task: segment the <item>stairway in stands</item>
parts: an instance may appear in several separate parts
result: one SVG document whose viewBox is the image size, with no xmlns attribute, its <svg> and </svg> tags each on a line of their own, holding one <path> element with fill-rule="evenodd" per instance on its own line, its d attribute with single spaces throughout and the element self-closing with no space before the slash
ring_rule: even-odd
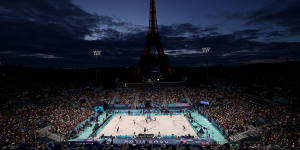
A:
<svg viewBox="0 0 300 150">
<path fill-rule="evenodd" d="M 183 89 L 183 93 L 185 97 L 185 99 L 190 105 L 191 102 L 188 94 L 185 89 L 184 91 Z"/>
<path fill-rule="evenodd" d="M 264 106 L 272 106 L 270 105 L 274 104 L 274 102 L 268 99 L 261 97 L 253 95 L 249 95 L 245 100 L 246 101 L 253 104 L 263 107 Z"/>
<path fill-rule="evenodd" d="M 161 90 L 163 98 L 163 104 L 166 109 L 168 107 L 167 98 L 167 94 L 165 89 L 163 90 Z"/>
<path fill-rule="evenodd" d="M 135 97 L 132 108 L 135 109 L 136 109 L 137 104 L 140 96 L 141 91 L 136 91 Z"/>
<path fill-rule="evenodd" d="M 116 102 L 114 101 L 120 98 L 120 94 L 118 90 L 117 90 L 112 94 L 114 95 L 112 99 L 110 104 L 114 104 Z"/>
<path fill-rule="evenodd" d="M 255 135 L 257 132 L 258 134 L 259 129 L 258 129 L 251 125 L 247 126 L 248 128 L 248 130 L 242 133 L 240 133 L 233 135 L 229 137 L 231 141 L 237 141 L 247 138 L 247 137 Z"/>
<path fill-rule="evenodd" d="M 57 134 L 56 134 L 49 132 L 50 128 L 50 126 L 48 126 L 39 130 L 38 131 L 39 135 L 45 137 L 49 138 L 50 139 L 58 142 L 62 142 L 64 139 L 63 137 Z"/>
</svg>

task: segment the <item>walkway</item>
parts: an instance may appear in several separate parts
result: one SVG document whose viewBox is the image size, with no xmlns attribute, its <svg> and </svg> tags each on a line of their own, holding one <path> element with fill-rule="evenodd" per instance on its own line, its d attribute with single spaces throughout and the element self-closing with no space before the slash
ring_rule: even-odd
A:
<svg viewBox="0 0 300 150">
<path fill-rule="evenodd" d="M 82 131 L 79 133 L 77 138 L 76 138 L 72 140 L 83 139 L 88 139 L 90 135 L 91 133 L 92 135 L 93 129 L 94 127 L 96 123 L 97 123 L 101 124 L 103 120 L 106 116 L 106 113 L 101 114 L 98 118 L 98 122 L 93 121 L 92 123 L 91 121 L 91 126 L 87 127 L 84 131 Z"/>
<path fill-rule="evenodd" d="M 48 138 L 58 142 L 62 142 L 64 139 L 65 138 L 61 136 L 53 133 L 49 132 L 50 128 L 50 126 L 48 126 L 39 130 L 38 131 L 38 132 L 40 135 Z"/>
<path fill-rule="evenodd" d="M 195 120 L 198 123 L 202 126 L 208 129 L 208 134 L 210 134 L 210 137 L 215 140 L 218 144 L 223 144 L 228 142 L 219 130 L 214 126 L 203 116 L 197 113 L 199 112 L 195 111 L 191 113 L 191 115 Z M 205 132 L 203 136 L 203 138 L 207 138 L 207 136 Z"/>
</svg>

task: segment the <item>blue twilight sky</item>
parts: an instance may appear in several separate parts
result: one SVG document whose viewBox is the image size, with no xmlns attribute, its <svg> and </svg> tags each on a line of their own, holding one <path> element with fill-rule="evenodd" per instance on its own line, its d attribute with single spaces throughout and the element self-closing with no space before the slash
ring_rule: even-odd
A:
<svg viewBox="0 0 300 150">
<path fill-rule="evenodd" d="M 19 64 L 36 67 L 62 67 L 83 68 L 99 66 L 136 66 L 143 51 L 147 29 L 149 13 L 149 0 L 19 0 L 0 0 L 0 7 L 0 58 L 0 62 L 5 62 L 11 64 Z M 297 58 L 300 54 L 300 0 L 294 0 L 176 0 L 157 0 L 157 15 L 159 28 L 165 52 L 168 56 L 172 66 L 202 66 L 207 58 L 210 65 L 240 65 L 263 62 L 270 63 L 275 63 Z M 102 55 L 97 63 L 92 51 L 101 49 Z M 211 47 L 210 53 L 204 54 L 201 49 L 203 47 Z"/>
<path fill-rule="evenodd" d="M 258 0 L 254 2 L 251 0 L 230 0 L 225 3 L 221 0 L 190 0 L 186 1 L 182 0 L 156 0 L 157 8 L 157 13 L 159 24 L 168 25 L 186 23 L 190 23 L 199 26 L 209 26 L 221 24 L 225 23 L 229 30 L 240 26 L 231 26 L 235 24 L 235 21 L 233 20 L 227 23 L 226 20 L 225 18 L 218 18 L 218 16 L 223 14 L 230 13 L 240 12 L 245 13 L 248 11 L 254 11 L 262 7 L 264 1 Z M 112 0 L 108 1 L 100 0 L 89 0 L 85 1 L 79 0 L 75 0 L 74 3 L 78 5 L 82 8 L 90 13 L 94 13 L 104 15 L 115 17 L 134 24 L 146 26 L 148 24 L 149 0 L 127 0 L 125 3 L 124 0 Z"/>
</svg>

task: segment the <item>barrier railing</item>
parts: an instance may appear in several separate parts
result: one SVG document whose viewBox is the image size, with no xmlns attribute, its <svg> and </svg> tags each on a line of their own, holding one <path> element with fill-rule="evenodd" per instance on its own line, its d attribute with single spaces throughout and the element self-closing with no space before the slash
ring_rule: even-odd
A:
<svg viewBox="0 0 300 150">
<path fill-rule="evenodd" d="M 227 137 L 229 137 L 228 131 L 221 126 L 217 123 L 216 124 L 215 120 L 210 117 L 204 112 L 201 114 L 210 122 L 219 130 L 221 131 L 221 133 Z"/>
</svg>

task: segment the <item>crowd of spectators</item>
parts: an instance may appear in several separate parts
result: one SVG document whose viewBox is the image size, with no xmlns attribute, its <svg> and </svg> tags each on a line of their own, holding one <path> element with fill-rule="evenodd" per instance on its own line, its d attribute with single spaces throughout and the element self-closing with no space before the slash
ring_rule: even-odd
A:
<svg viewBox="0 0 300 150">
<path fill-rule="evenodd" d="M 151 88 L 149 89 L 145 89 L 140 92 L 139 97 L 138 104 L 143 104 L 147 101 L 151 101 L 152 104 L 164 104 L 163 99 L 163 90 L 162 90 L 155 88 Z"/>
<path fill-rule="evenodd" d="M 201 88 L 197 87 L 199 88 L 186 88 L 186 91 L 191 102 L 195 104 L 195 103 L 199 103 L 199 101 L 212 101 L 216 99 L 220 99 L 224 97 L 226 91 L 218 88 L 209 88 L 211 87 L 205 88 Z"/>
<path fill-rule="evenodd" d="M 257 128 L 259 132 L 255 134 L 260 137 L 261 141 L 249 145 L 256 148 L 261 147 L 273 147 L 290 149 L 294 149 L 300 146 L 300 130 L 299 125 L 300 120 L 296 110 L 291 110 L 290 106 L 276 103 L 270 101 L 269 105 L 259 105 L 248 100 L 249 99 L 248 94 L 244 92 L 229 90 L 227 90 L 231 87 L 225 88 L 187 88 L 186 90 L 188 94 L 190 99 L 194 104 L 199 103 L 200 100 L 209 101 L 210 105 L 203 109 L 205 113 L 214 120 L 226 130 L 228 131 L 228 135 L 231 136 L 248 130 L 249 124 Z M 262 95 L 261 98 L 265 98 Z"/>
<path fill-rule="evenodd" d="M 282 114 L 286 113 L 287 107 L 275 104 L 271 104 L 267 106 L 263 106 L 252 103 L 247 101 L 247 96 L 243 94 L 239 94 L 221 89 L 216 90 L 212 90 L 204 92 L 203 93 L 207 92 L 206 96 L 202 96 L 197 98 L 209 100 L 210 104 L 205 110 L 206 114 L 211 117 L 220 125 L 227 130 L 229 135 L 233 135 L 239 133 L 247 131 L 248 129 L 247 127 L 251 125 L 255 127 L 262 125 L 269 122 L 273 120 Z"/>
<path fill-rule="evenodd" d="M 259 135 L 261 135 L 261 142 L 260 140 L 261 145 L 265 146 L 272 145 L 278 148 L 292 149 L 296 149 L 296 147 L 300 147 L 300 121 L 299 117 L 296 112 L 289 112 L 283 115 L 282 115 L 276 119 L 269 123 L 261 127 L 261 130 L 259 131 Z"/>
<path fill-rule="evenodd" d="M 121 101 L 116 103 L 123 104 L 133 104 L 135 100 L 136 96 L 135 98 L 136 94 L 136 90 L 135 89 L 125 88 L 121 88 L 123 89 L 119 89 L 119 97 L 120 95 L 119 100 Z"/>
<path fill-rule="evenodd" d="M 33 143 L 39 135 L 38 129 L 39 130 L 47 126 L 50 127 L 48 131 L 67 139 L 71 130 L 72 130 L 79 124 L 85 120 L 89 117 L 94 113 L 92 106 L 92 104 L 98 105 L 108 101 L 112 94 L 109 92 L 97 92 L 85 89 L 80 89 L 75 92 L 65 91 L 59 94 L 45 98 L 40 99 L 37 101 L 28 101 L 19 106 L 13 107 L 14 108 L 3 107 L 0 113 L 0 143 L 18 144 L 22 143 L 33 144 Z M 13 102 L 7 101 L 8 104 Z"/>
<path fill-rule="evenodd" d="M 235 100 L 233 101 L 225 101 L 227 102 L 222 101 L 218 101 L 218 102 L 214 101 L 210 104 L 213 104 L 207 109 L 205 109 L 206 114 L 211 117 L 220 125 L 227 130 L 229 135 L 233 135 L 237 133 L 244 132 L 247 130 L 247 126 L 256 124 L 258 120 L 258 114 L 259 108 L 255 107 L 254 104 L 251 104 L 243 101 Z"/>
<path fill-rule="evenodd" d="M 185 103 L 186 101 L 184 93 L 185 88 L 170 88 L 166 89 L 167 94 L 166 99 L 166 100 L 168 104 L 173 103 Z"/>
<path fill-rule="evenodd" d="M 290 112 L 287 105 L 281 105 L 274 103 L 264 106 L 258 105 L 247 101 L 248 95 L 242 91 L 232 90 L 232 87 L 227 88 L 221 87 L 208 87 L 204 88 L 179 88 L 157 89 L 145 89 L 138 91 L 135 89 L 121 89 L 118 91 L 120 98 L 120 104 L 132 104 L 136 99 L 137 92 L 139 94 L 137 102 L 142 104 L 149 99 L 154 104 L 163 104 L 164 100 L 168 103 L 180 103 L 185 101 L 185 91 L 192 104 L 198 104 L 200 100 L 209 101 L 211 104 L 204 109 L 204 113 L 214 120 L 227 131 L 229 136 L 239 133 L 247 131 L 250 125 L 258 128 L 263 127 L 260 131 L 261 139 L 261 145 L 272 145 L 276 144 L 280 147 L 288 146 L 299 147 L 299 117 L 294 113 Z M 105 103 L 110 104 L 115 92 L 111 90 L 102 90 L 96 91 L 89 89 L 83 88 L 78 90 L 63 90 L 51 96 L 38 91 L 40 100 L 28 103 L 24 103 L 19 107 L 9 108 L 11 107 L 3 107 L 0 114 L 0 141 L 12 144 L 17 144 L 24 143 L 33 144 L 38 136 L 38 130 L 49 125 L 51 132 L 59 135 L 65 138 L 68 138 L 70 131 L 94 113 L 92 107 L 98 105 Z M 29 94 L 23 92 L 15 99 L 27 99 L 25 95 Z M 6 102 L 7 104 L 14 103 L 16 100 Z"/>
<path fill-rule="evenodd" d="M 298 96 L 297 94 L 285 95 L 286 91 L 293 91 L 293 86 L 289 88 L 285 87 L 284 90 L 280 88 L 273 90 L 262 80 L 261 83 L 253 82 L 253 84 L 257 89 L 249 90 L 249 87 L 239 87 L 235 85 L 228 85 L 223 86 L 219 85 L 215 86 L 210 86 L 198 88 L 187 88 L 186 91 L 191 102 L 198 105 L 200 101 L 207 101 L 211 104 L 202 109 L 207 115 L 218 123 L 223 128 L 228 131 L 228 135 L 231 136 L 248 130 L 250 125 L 251 125 L 257 128 L 259 132 L 254 135 L 259 137 L 260 141 L 250 145 L 250 147 L 273 147 L 290 149 L 294 149 L 300 146 L 300 123 L 299 116 L 293 108 L 292 105 L 282 104 L 272 101 L 272 97 L 270 93 L 281 96 L 285 96 L 290 100 Z M 258 103 L 251 100 L 253 94 L 258 98 Z M 264 100 L 269 98 L 268 104 L 259 102 Z M 269 83 L 275 87 L 274 83 Z"/>
<path fill-rule="evenodd" d="M 88 97 L 81 97 L 86 99 L 86 101 L 88 101 L 91 106 L 99 106 L 103 104 L 103 103 L 110 104 L 112 100 L 114 95 L 112 94 L 114 94 L 112 90 L 102 90 L 98 91 L 91 91 L 83 92 L 82 95 L 88 95 Z"/>
</svg>

